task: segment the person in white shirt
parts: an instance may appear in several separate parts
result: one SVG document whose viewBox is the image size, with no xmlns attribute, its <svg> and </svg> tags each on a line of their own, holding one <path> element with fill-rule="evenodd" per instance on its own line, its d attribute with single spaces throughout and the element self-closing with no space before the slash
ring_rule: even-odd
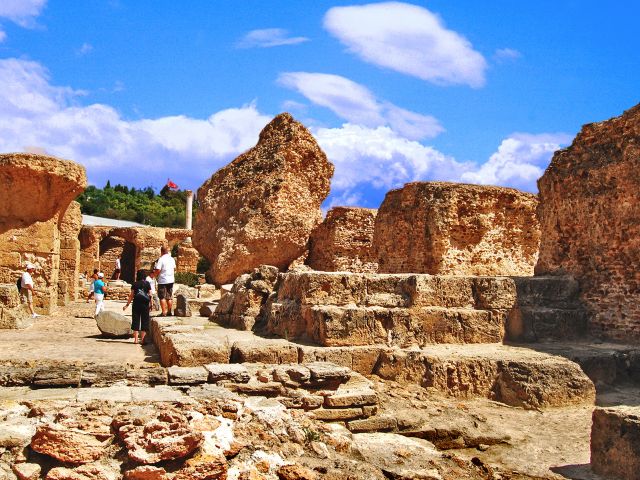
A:
<svg viewBox="0 0 640 480">
<path fill-rule="evenodd" d="M 155 266 L 154 272 L 156 276 L 158 284 L 158 295 L 160 299 L 160 304 L 162 312 L 162 316 L 172 316 L 172 304 L 173 286 L 175 281 L 174 274 L 176 265 L 175 261 L 170 255 L 168 247 L 164 246 L 161 249 L 161 256 Z"/>
<path fill-rule="evenodd" d="M 150 284 L 151 288 L 150 295 L 151 293 L 152 306 L 152 310 L 159 310 L 160 306 L 159 298 L 158 298 L 156 286 L 156 281 L 155 277 L 156 275 L 154 269 L 148 273 L 145 279 Z"/>
<path fill-rule="evenodd" d="M 121 258 L 119 257 L 117 257 L 115 261 L 115 268 L 114 272 L 113 277 L 114 280 L 118 280 L 120 279 L 121 269 Z"/>
<path fill-rule="evenodd" d="M 20 289 L 21 303 L 27 303 L 28 308 L 33 318 L 40 316 L 35 313 L 33 306 L 33 296 L 35 295 L 34 284 L 31 274 L 35 272 L 35 267 L 32 263 L 27 263 L 26 267 L 26 271 L 21 275 Z"/>
</svg>

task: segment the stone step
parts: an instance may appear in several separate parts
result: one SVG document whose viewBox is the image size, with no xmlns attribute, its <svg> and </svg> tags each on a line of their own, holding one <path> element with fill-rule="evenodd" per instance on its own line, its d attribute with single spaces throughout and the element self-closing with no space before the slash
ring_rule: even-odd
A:
<svg viewBox="0 0 640 480">
<path fill-rule="evenodd" d="M 485 397 L 513 406 L 528 408 L 542 408 L 576 404 L 593 404 L 595 400 L 595 386 L 577 364 L 565 358 L 523 348 L 500 345 L 435 345 L 421 350 L 389 350 L 381 352 L 374 373 L 384 379 L 418 384 L 450 396 L 462 398 Z"/>
<path fill-rule="evenodd" d="M 579 296 L 579 285 L 577 281 L 569 276 L 536 276 L 532 277 L 512 277 L 515 283 L 518 306 L 542 306 L 550 308 L 572 309 L 580 307 Z"/>
<path fill-rule="evenodd" d="M 420 346 L 437 343 L 494 343 L 503 341 L 505 315 L 497 312 L 467 308 L 454 308 L 432 307 L 399 308 L 367 307 L 322 305 L 302 308 L 302 314 L 307 323 L 307 333 L 310 340 L 322 346 L 351 346 L 384 344 L 401 347 Z"/>
<path fill-rule="evenodd" d="M 578 308 L 572 309 L 551 308 L 538 306 L 519 306 L 509 311 L 506 327 L 506 340 L 517 342 L 537 342 L 553 340 L 562 341 L 581 338 L 587 336 L 588 320 L 586 311 Z"/>
</svg>

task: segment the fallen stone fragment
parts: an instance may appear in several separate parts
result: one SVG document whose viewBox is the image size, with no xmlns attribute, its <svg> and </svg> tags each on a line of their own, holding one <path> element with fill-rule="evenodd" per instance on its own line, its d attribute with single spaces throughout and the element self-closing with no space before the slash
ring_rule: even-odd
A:
<svg viewBox="0 0 640 480">
<path fill-rule="evenodd" d="M 228 381 L 236 383 L 245 383 L 249 382 L 250 378 L 249 372 L 245 366 L 237 364 L 225 364 L 213 363 L 205 366 L 206 369 L 209 373 L 209 382 L 214 383 L 221 381 Z"/>
<path fill-rule="evenodd" d="M 176 296 L 176 307 L 174 311 L 174 315 L 178 317 L 191 317 L 192 315 L 191 309 L 189 304 L 187 295 L 181 293 Z"/>
<path fill-rule="evenodd" d="M 284 465 L 279 468 L 276 472 L 279 480 L 316 480 L 318 476 L 315 472 L 309 469 L 296 464 L 291 465 Z"/>
<path fill-rule="evenodd" d="M 62 462 L 75 465 L 79 465 L 92 462 L 102 457 L 105 453 L 105 443 L 98 440 L 92 435 L 52 424 L 46 424 L 37 428 L 36 433 L 31 442 L 31 448 L 35 451 L 52 457 Z"/>
<path fill-rule="evenodd" d="M 195 451 L 202 443 L 204 439 L 201 432 L 192 431 L 186 418 L 181 413 L 170 411 L 163 411 L 157 417 L 143 425 L 128 424 L 121 426 L 118 430 L 118 435 L 127 448 L 127 454 L 131 460 L 144 464 L 153 464 L 161 461 L 172 460 L 185 457 Z"/>
<path fill-rule="evenodd" d="M 225 456 L 221 455 L 204 455 L 188 459 L 183 468 L 175 473 L 173 480 L 226 480 L 227 476 L 227 462 Z"/>
<path fill-rule="evenodd" d="M 57 467 L 50 470 L 46 477 L 46 480 L 116 480 L 119 476 L 114 472 L 100 465 L 84 465 L 74 469 L 63 467 Z"/>
<path fill-rule="evenodd" d="M 12 470 L 20 480 L 37 480 L 40 478 L 41 466 L 37 464 L 33 463 L 18 463 L 12 465 Z"/>
<path fill-rule="evenodd" d="M 169 384 L 174 385 L 193 385 L 206 383 L 210 374 L 205 367 L 184 367 L 172 366 L 167 369 L 168 372 Z"/>
<path fill-rule="evenodd" d="M 128 337 L 131 332 L 131 319 L 120 313 L 111 311 L 101 311 L 96 318 L 96 324 L 103 336 L 116 338 L 121 337 Z"/>
<path fill-rule="evenodd" d="M 626 480 L 634 480 L 639 478 L 640 468 L 640 407 L 621 406 L 608 408 L 596 408 L 591 416 L 593 420 L 591 434 L 591 466 L 595 472 L 608 478 L 618 478 Z"/>
<path fill-rule="evenodd" d="M 153 466 L 147 465 L 143 465 L 131 470 L 126 471 L 124 475 L 124 480 L 165 480 L 168 478 L 166 472 L 164 468 Z"/>
</svg>

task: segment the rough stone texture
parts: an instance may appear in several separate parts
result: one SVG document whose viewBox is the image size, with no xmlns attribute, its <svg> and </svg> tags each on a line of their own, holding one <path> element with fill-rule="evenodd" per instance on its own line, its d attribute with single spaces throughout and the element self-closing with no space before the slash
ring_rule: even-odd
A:
<svg viewBox="0 0 640 480">
<path fill-rule="evenodd" d="M 537 200 L 535 195 L 508 188 L 438 182 L 417 182 L 406 184 L 403 188 L 389 191 L 376 216 L 373 246 L 379 265 L 379 272 L 392 273 L 418 273 L 464 275 L 532 275 L 538 252 L 540 233 L 536 212 Z"/>
<path fill-rule="evenodd" d="M 192 312 L 188 301 L 188 297 L 182 293 L 176 294 L 176 306 L 174 311 L 174 315 L 180 317 L 192 317 Z"/>
<path fill-rule="evenodd" d="M 240 275 L 235 281 L 230 291 L 225 293 L 218 304 L 211 319 L 224 326 L 244 330 L 252 330 L 255 324 L 264 319 L 268 300 L 275 286 L 278 276 L 278 269 L 272 266 L 261 265 L 249 274 Z"/>
<path fill-rule="evenodd" d="M 77 465 L 89 463 L 98 459 L 105 454 L 105 443 L 99 440 L 91 434 L 57 425 L 47 424 L 38 427 L 36 433 L 31 442 L 31 448 L 35 451 L 52 457 L 62 462 Z"/>
<path fill-rule="evenodd" d="M 59 305 L 66 305 L 68 301 L 74 301 L 78 299 L 78 278 L 80 267 L 80 242 L 78 238 L 82 225 L 82 216 L 79 202 L 73 201 L 69 206 L 63 216 L 60 225 L 60 262 L 59 285 Z M 66 298 L 61 298 L 60 292 L 64 289 L 66 290 Z"/>
<path fill-rule="evenodd" d="M 187 272 L 196 273 L 198 261 L 200 257 L 198 250 L 194 248 L 191 240 L 188 238 L 178 245 L 176 261 L 176 272 Z"/>
<path fill-rule="evenodd" d="M 0 283 L 15 284 L 17 279 L 22 273 L 26 262 L 35 263 L 37 270 L 34 280 L 36 293 L 33 303 L 40 313 L 49 313 L 57 306 L 60 274 L 61 231 L 62 219 L 72 200 L 87 187 L 85 168 L 71 161 L 41 155 L 17 154 L 0 154 L 0 191 L 4 192 L 0 206 Z"/>
<path fill-rule="evenodd" d="M 577 364 L 564 358 L 522 349 L 497 345 L 467 345 L 463 347 L 444 345 L 438 345 L 423 351 L 382 351 L 374 373 L 383 378 L 400 382 L 415 383 L 444 393 L 450 396 L 465 398 L 476 397 L 490 398 L 510 405 L 531 409 L 576 404 L 593 404 L 595 400 L 595 387 Z"/>
<path fill-rule="evenodd" d="M 349 207 L 335 207 L 330 210 L 322 223 L 312 232 L 309 242 L 309 253 L 306 264 L 315 270 L 324 271 L 342 271 L 375 273 L 378 269 L 377 259 L 372 250 L 374 227 L 377 210 L 373 209 Z"/>
<path fill-rule="evenodd" d="M 614 407 L 612 408 L 596 408 L 593 413 L 593 420 L 591 436 L 591 466 L 595 472 L 608 478 L 618 478 L 624 480 L 637 480 L 640 476 L 640 407 Z"/>
<path fill-rule="evenodd" d="M 202 433 L 198 431 L 192 431 L 186 417 L 178 412 L 167 410 L 142 424 L 135 416 L 126 417 L 122 420 L 116 419 L 118 435 L 127 448 L 127 454 L 131 460 L 144 464 L 153 464 L 158 462 L 186 457 L 196 450 L 204 441 Z"/>
<path fill-rule="evenodd" d="M 640 106 L 636 106 L 618 117 L 602 122 L 585 125 L 569 147 L 556 152 L 548 168 L 538 182 L 540 193 L 539 214 L 542 232 L 542 240 L 536 274 L 570 273 L 578 279 L 582 288 L 582 298 L 590 312 L 590 329 L 592 333 L 617 340 L 640 342 L 640 318 L 638 307 L 640 303 L 640 274 L 637 267 L 640 262 L 640 218 L 637 207 L 640 189 L 640 179 L 637 174 L 640 163 Z"/>
<path fill-rule="evenodd" d="M 126 337 L 130 335 L 131 331 L 131 319 L 120 313 L 111 311 L 103 311 L 98 314 L 96 318 L 96 323 L 98 328 L 103 335 L 109 337 Z"/>
<path fill-rule="evenodd" d="M 286 112 L 275 117 L 262 131 L 256 146 L 238 157 L 230 164 L 218 171 L 199 188 L 198 193 L 199 205 L 193 239 L 194 246 L 211 262 L 211 275 L 215 284 L 224 284 L 262 264 L 274 265 L 282 271 L 305 252 L 310 233 L 321 220 L 320 205 L 329 193 L 330 180 L 334 169 L 308 130 Z"/>
<path fill-rule="evenodd" d="M 107 279 L 112 277 L 115 266 L 115 260 L 118 256 L 122 257 L 122 266 L 121 279 L 130 283 L 134 282 L 136 270 L 142 269 L 152 269 L 160 255 L 160 249 L 164 244 L 170 248 L 185 241 L 192 234 L 192 230 L 173 228 L 147 227 L 119 227 L 83 226 L 79 236 L 81 248 L 80 259 L 80 271 L 92 272 L 96 268 L 104 272 Z M 192 270 L 182 270 L 192 264 L 192 252 L 187 248 L 183 252 L 190 257 L 187 263 L 178 256 L 176 260 L 177 265 L 182 263 L 181 271 L 190 271 L 195 273 L 195 265 Z M 177 254 L 181 253 L 180 245 Z"/>
<path fill-rule="evenodd" d="M 33 320 L 26 305 L 21 305 L 20 300 L 19 293 L 15 283 L 11 284 L 0 284 L 0 329 L 9 329 L 26 328 L 32 324 Z"/>
<path fill-rule="evenodd" d="M 64 467 L 56 467 L 51 469 L 46 476 L 46 480 L 115 480 L 118 478 L 117 473 L 109 470 L 103 466 L 98 464 L 93 464 L 89 465 L 85 465 L 72 469 Z"/>
</svg>

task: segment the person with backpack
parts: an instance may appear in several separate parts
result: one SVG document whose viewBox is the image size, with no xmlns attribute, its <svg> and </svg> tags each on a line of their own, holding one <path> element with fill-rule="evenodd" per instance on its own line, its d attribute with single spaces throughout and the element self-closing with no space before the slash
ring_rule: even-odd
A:
<svg viewBox="0 0 640 480">
<path fill-rule="evenodd" d="M 146 275 L 144 270 L 137 271 L 136 280 L 132 285 L 130 293 L 126 304 L 123 308 L 124 311 L 129 305 L 133 303 L 132 310 L 132 319 L 131 328 L 133 332 L 133 344 L 138 343 L 138 336 L 140 339 L 140 344 L 145 346 L 145 336 L 149 328 L 151 301 L 151 285 L 145 279 Z"/>
<path fill-rule="evenodd" d="M 39 315 L 35 313 L 33 306 L 33 296 L 35 295 L 34 284 L 31 274 L 35 272 L 35 266 L 27 262 L 25 270 L 17 283 L 20 294 L 21 303 L 26 303 L 33 319 L 39 316 Z"/>
</svg>

